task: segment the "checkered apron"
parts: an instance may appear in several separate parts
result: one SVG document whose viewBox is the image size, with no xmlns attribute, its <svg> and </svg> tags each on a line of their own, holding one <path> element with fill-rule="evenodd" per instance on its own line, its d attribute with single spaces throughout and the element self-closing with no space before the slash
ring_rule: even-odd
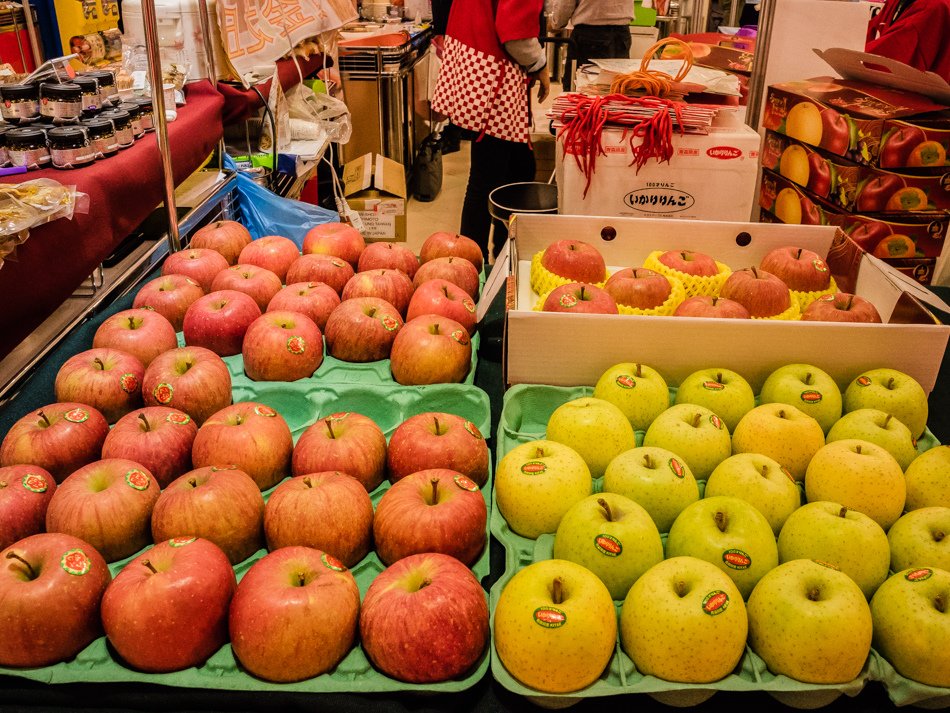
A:
<svg viewBox="0 0 950 713">
<path fill-rule="evenodd" d="M 447 35 L 445 40 L 442 66 L 432 103 L 433 109 L 450 117 L 456 125 L 475 132 L 514 142 L 528 143 L 529 138 L 528 77 L 521 67 L 506 58 L 495 57 L 473 48 Z"/>
</svg>

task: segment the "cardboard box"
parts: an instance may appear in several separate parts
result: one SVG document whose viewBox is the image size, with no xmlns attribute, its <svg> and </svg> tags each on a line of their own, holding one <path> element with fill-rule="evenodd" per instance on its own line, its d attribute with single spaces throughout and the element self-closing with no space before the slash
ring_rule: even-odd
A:
<svg viewBox="0 0 950 713">
<path fill-rule="evenodd" d="M 357 212 L 362 223 L 361 232 L 368 242 L 379 241 L 404 242 L 407 238 L 406 219 L 407 194 L 405 169 L 402 164 L 383 156 L 369 153 L 345 163 L 343 173 L 344 194 L 350 207 Z"/>
<path fill-rule="evenodd" d="M 511 230 L 511 272 L 515 290 L 506 319 L 506 383 L 542 383 L 556 385 L 592 385 L 609 366 L 626 361 L 640 361 L 657 369 L 674 385 L 697 369 L 713 365 L 730 368 L 747 377 L 757 391 L 772 370 L 788 363 L 812 363 L 829 372 L 843 387 L 862 370 L 877 367 L 894 367 L 914 376 L 928 393 L 934 386 L 950 332 L 950 328 L 938 323 L 924 302 L 949 310 L 924 287 L 908 280 L 865 253 L 860 252 L 834 227 L 693 221 L 684 232 L 682 221 L 545 215 L 515 215 Z M 583 315 L 537 312 L 532 309 L 538 297 L 532 293 L 529 278 L 531 257 L 554 241 L 571 238 L 594 243 L 610 267 L 639 265 L 654 250 L 687 249 L 706 251 L 735 269 L 758 263 L 770 249 L 787 245 L 802 246 L 826 256 L 833 270 L 840 270 L 843 283 L 874 303 L 886 324 L 856 324 L 615 315 Z"/>
</svg>

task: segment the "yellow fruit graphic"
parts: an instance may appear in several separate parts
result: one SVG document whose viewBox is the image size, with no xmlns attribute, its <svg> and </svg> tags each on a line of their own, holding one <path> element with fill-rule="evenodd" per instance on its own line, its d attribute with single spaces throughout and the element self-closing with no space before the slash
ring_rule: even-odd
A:
<svg viewBox="0 0 950 713">
<path fill-rule="evenodd" d="M 809 165 L 807 153 L 804 148 L 798 145 L 790 145 L 785 149 L 780 158 L 779 167 L 779 171 L 782 175 L 798 185 L 807 186 L 809 178 Z"/>
<path fill-rule="evenodd" d="M 776 197 L 774 213 L 779 220 L 787 224 L 801 224 L 802 220 L 802 211 L 800 198 L 795 190 L 791 188 L 783 188 Z"/>
<path fill-rule="evenodd" d="M 786 135 L 811 145 L 819 146 L 822 135 L 822 122 L 819 110 L 816 105 L 808 102 L 802 102 L 793 106 L 789 112 L 786 121 Z"/>
</svg>

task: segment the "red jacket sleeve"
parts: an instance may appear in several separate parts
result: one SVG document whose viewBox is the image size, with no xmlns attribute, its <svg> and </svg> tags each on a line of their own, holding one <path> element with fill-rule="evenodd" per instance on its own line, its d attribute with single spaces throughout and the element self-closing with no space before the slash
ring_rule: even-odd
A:
<svg viewBox="0 0 950 713">
<path fill-rule="evenodd" d="M 896 20 L 884 29 L 879 37 L 867 42 L 865 51 L 891 58 L 922 70 L 934 71 L 950 81 L 950 53 L 947 40 L 950 29 L 950 2 L 946 0 L 914 0 Z"/>
<path fill-rule="evenodd" d="M 501 44 L 514 40 L 537 38 L 541 32 L 540 17 L 543 10 L 543 0 L 498 0 L 495 16 L 496 31 Z"/>
</svg>

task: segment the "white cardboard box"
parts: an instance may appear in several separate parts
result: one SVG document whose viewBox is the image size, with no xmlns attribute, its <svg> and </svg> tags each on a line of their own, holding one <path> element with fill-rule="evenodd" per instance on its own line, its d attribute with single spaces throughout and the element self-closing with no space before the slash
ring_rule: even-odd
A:
<svg viewBox="0 0 950 713">
<path fill-rule="evenodd" d="M 674 385 L 699 368 L 719 366 L 737 371 L 749 380 L 756 392 L 773 369 L 789 363 L 811 363 L 829 372 L 842 388 L 862 370 L 878 367 L 896 368 L 916 378 L 928 393 L 933 389 L 950 333 L 950 327 L 939 323 L 925 305 L 925 301 L 950 311 L 932 293 L 868 255 L 852 253 L 844 236 L 833 227 L 621 218 L 544 215 L 516 215 L 511 226 L 511 297 L 506 322 L 506 383 L 540 383 L 556 385 L 593 385 L 604 370 L 617 363 L 635 360 L 656 368 Z M 855 292 L 873 301 L 885 324 L 846 324 L 815 322 L 614 315 L 581 315 L 533 311 L 537 298 L 529 284 L 531 257 L 554 241 L 571 238 L 593 243 L 600 251 L 610 269 L 639 265 L 653 250 L 688 249 L 707 252 L 736 270 L 752 265 L 774 247 L 793 245 L 815 250 L 835 266 L 835 256 L 829 254 L 834 242 L 840 263 L 846 253 L 856 260 L 850 275 L 856 278 Z M 616 238 L 608 241 L 601 237 L 604 226 L 615 228 Z"/>
</svg>

